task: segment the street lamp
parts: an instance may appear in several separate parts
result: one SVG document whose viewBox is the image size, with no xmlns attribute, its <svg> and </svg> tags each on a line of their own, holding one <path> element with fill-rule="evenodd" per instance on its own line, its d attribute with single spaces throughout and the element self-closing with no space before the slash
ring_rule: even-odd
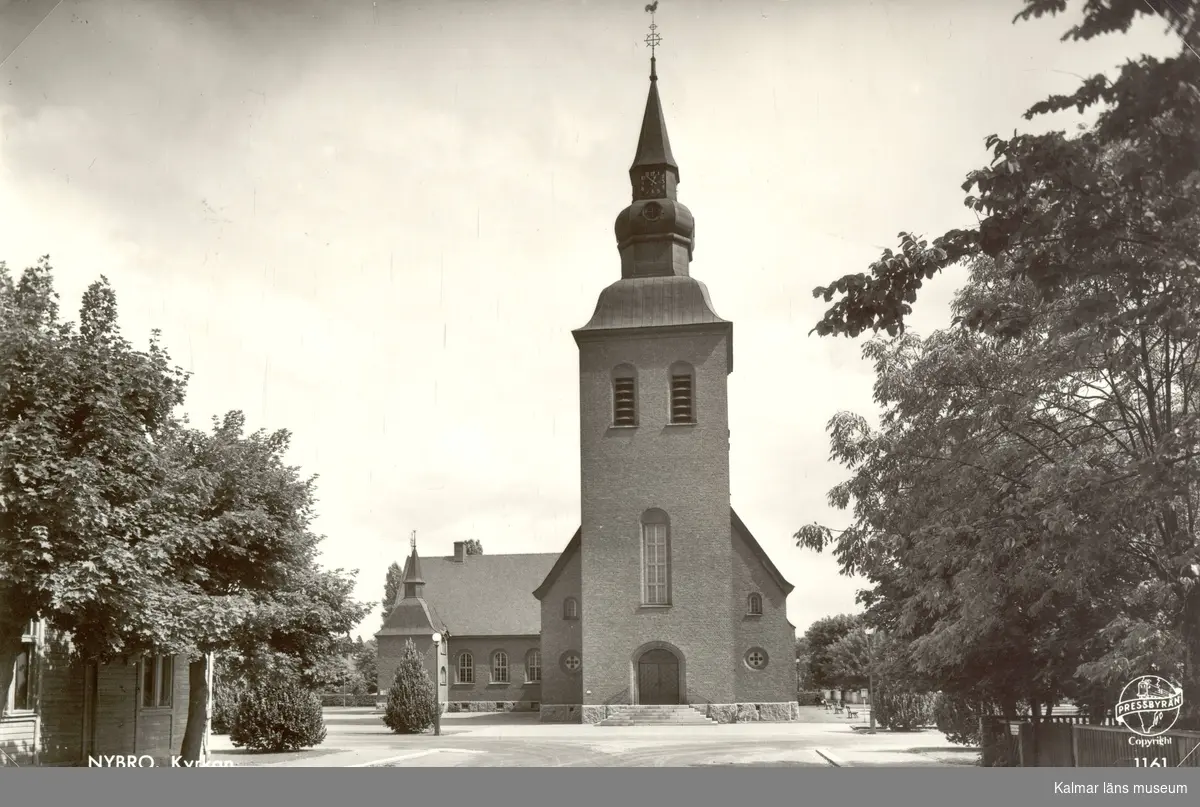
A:
<svg viewBox="0 0 1200 807">
<path fill-rule="evenodd" d="M 868 703 L 869 707 L 870 730 L 874 731 L 876 727 L 876 720 L 874 712 L 874 697 L 873 674 L 874 663 L 873 656 L 873 646 L 872 637 L 875 631 L 874 627 L 866 627 L 864 630 L 868 639 L 868 674 L 869 678 L 868 687 Z"/>
<path fill-rule="evenodd" d="M 432 636 L 435 652 L 435 673 L 434 677 L 435 689 L 435 703 L 434 732 L 435 736 L 440 736 L 440 670 L 440 647 L 442 640 L 442 634 L 435 632 Z"/>
</svg>

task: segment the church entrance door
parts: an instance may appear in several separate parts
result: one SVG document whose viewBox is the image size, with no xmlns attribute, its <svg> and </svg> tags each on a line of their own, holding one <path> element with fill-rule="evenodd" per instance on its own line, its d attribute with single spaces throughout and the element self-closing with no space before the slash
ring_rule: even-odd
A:
<svg viewBox="0 0 1200 807">
<path fill-rule="evenodd" d="M 645 705 L 676 705 L 680 703 L 679 663 L 671 652 L 664 649 L 655 649 L 647 652 L 640 657 L 638 664 L 639 703 Z"/>
</svg>

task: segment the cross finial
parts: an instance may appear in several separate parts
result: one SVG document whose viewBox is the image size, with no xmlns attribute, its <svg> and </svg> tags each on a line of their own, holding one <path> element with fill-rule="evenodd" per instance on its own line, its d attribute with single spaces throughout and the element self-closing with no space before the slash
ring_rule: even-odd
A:
<svg viewBox="0 0 1200 807">
<path fill-rule="evenodd" d="M 657 27 L 654 16 L 657 10 L 658 4 L 658 0 L 654 2 L 646 5 L 644 10 L 651 15 L 651 22 L 649 28 L 649 33 L 645 38 L 646 45 L 651 48 L 652 53 L 651 62 L 651 80 L 656 79 L 656 60 L 655 56 L 656 48 L 661 42 L 661 36 L 657 34 Z"/>
<path fill-rule="evenodd" d="M 411 534 L 410 541 L 410 546 L 412 550 L 416 551 L 416 530 L 413 530 Z"/>
</svg>

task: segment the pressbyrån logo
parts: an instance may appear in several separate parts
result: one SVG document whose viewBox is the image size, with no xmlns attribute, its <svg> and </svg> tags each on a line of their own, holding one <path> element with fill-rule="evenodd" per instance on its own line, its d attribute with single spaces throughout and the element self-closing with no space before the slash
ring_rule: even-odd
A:
<svg viewBox="0 0 1200 807">
<path fill-rule="evenodd" d="M 1182 688 L 1157 675 L 1144 675 L 1130 681 L 1122 690 L 1115 711 L 1116 720 L 1138 736 L 1149 738 L 1164 734 L 1172 728 L 1180 716 L 1183 700 Z"/>
</svg>

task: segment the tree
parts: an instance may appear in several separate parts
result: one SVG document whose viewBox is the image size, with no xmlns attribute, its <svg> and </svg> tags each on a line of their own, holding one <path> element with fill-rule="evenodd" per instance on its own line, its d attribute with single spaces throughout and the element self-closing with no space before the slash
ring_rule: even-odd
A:
<svg viewBox="0 0 1200 807">
<path fill-rule="evenodd" d="M 955 305 L 956 313 L 986 304 L 1005 309 L 1024 324 L 1021 334 L 1000 336 L 956 327 L 923 340 L 913 336 L 869 343 L 863 352 L 876 363 L 876 397 L 884 411 L 878 431 L 857 416 L 841 414 L 829 425 L 835 453 L 855 474 L 829 496 L 837 507 L 854 506 L 855 522 L 839 535 L 815 525 L 797 533 L 802 543 L 815 549 L 834 544 L 845 571 L 864 573 L 876 586 L 864 597 L 874 618 L 911 638 L 919 667 L 953 691 L 983 690 L 1012 710 L 1022 698 L 1036 705 L 1110 686 L 1117 679 L 1153 669 L 1194 681 L 1195 669 L 1179 651 L 1191 642 L 1189 565 L 1196 562 L 1194 519 L 1198 487 L 1194 435 L 1198 333 L 1187 322 L 1149 323 L 1138 312 L 1139 296 L 1122 294 L 1121 275 L 1045 300 L 1032 284 L 990 260 L 979 259 Z M 1188 306 L 1200 302 L 1181 288 L 1176 298 Z"/>
<path fill-rule="evenodd" d="M 843 614 L 820 619 L 813 623 L 806 631 L 802 640 L 806 642 L 809 650 L 809 678 L 813 686 L 822 689 L 837 689 L 841 683 L 836 678 L 833 660 L 830 655 L 831 648 L 839 641 L 858 626 L 859 616 Z"/>
<path fill-rule="evenodd" d="M 857 335 L 869 330 L 899 333 L 924 281 L 970 257 L 984 255 L 994 258 L 1015 249 L 1028 256 L 1013 269 L 1051 296 L 1064 281 L 1128 272 L 1131 268 L 1113 255 L 1117 245 L 1158 255 L 1158 266 L 1151 272 L 1186 275 L 1197 270 L 1192 215 L 1200 162 L 1200 60 L 1200 18 L 1197 0 L 1117 0 L 1082 5 L 1083 21 L 1064 34 L 1063 40 L 1085 40 L 1127 30 L 1140 15 L 1159 17 L 1182 41 L 1177 56 L 1162 61 L 1146 56 L 1127 62 L 1113 81 L 1100 74 L 1086 79 L 1073 95 L 1050 97 L 1030 108 L 1025 119 L 1072 108 L 1103 107 L 1091 137 L 1068 139 L 1060 132 L 1004 140 L 992 135 L 985 142 L 994 155 L 991 165 L 971 173 L 963 186 L 967 206 L 981 215 L 977 228 L 950 231 L 931 242 L 901 232 L 899 253 L 889 250 L 864 273 L 847 275 L 828 286 L 814 289 L 814 296 L 834 303 L 814 330 L 821 335 Z M 1098 177 L 1088 167 L 1097 148 L 1137 143 L 1107 178 Z M 1067 9 L 1066 0 L 1026 0 L 1017 21 L 1057 14 Z M 978 311 L 969 320 L 987 326 L 1000 312 Z M 1162 179 L 1146 185 L 1146 169 L 1161 169 Z M 1054 238 L 1046 238 L 1050 220 L 1058 230 Z"/>
<path fill-rule="evenodd" d="M 378 692 L 377 640 L 370 639 L 357 650 L 354 661 L 356 667 L 366 683 L 368 694 L 374 694 Z"/>
<path fill-rule="evenodd" d="M 464 546 L 465 554 L 469 556 L 472 555 L 483 555 L 483 548 L 481 542 L 477 539 L 469 539 L 464 542 Z"/>
<path fill-rule="evenodd" d="M 402 590 L 403 570 L 397 562 L 392 562 L 387 571 L 386 576 L 384 597 L 382 603 L 382 611 L 381 620 L 385 623 Z"/>
<path fill-rule="evenodd" d="M 342 675 L 349 631 L 362 619 L 369 607 L 352 600 L 353 575 L 340 570 L 322 570 L 316 562 L 320 537 L 310 530 L 315 500 L 315 479 L 306 479 L 284 461 L 291 435 L 284 430 L 246 434 L 244 415 L 234 411 L 214 423 L 212 433 L 186 428 L 176 429 L 165 444 L 175 468 L 176 522 L 189 538 L 175 553 L 177 573 L 169 582 L 171 589 L 189 592 L 185 602 L 205 613 L 218 608 L 225 618 L 199 627 L 186 619 L 172 624 L 176 629 L 168 640 L 192 656 L 189 678 L 193 690 L 181 757 L 197 759 L 206 716 L 207 652 L 232 652 L 244 673 L 286 674 L 311 690 L 322 688 Z"/>
<path fill-rule="evenodd" d="M 152 645 L 153 629 L 140 633 L 130 629 L 152 606 L 156 583 L 172 574 L 172 553 L 183 539 L 165 516 L 164 482 L 170 473 L 155 447 L 171 427 L 173 409 L 183 401 L 187 375 L 172 365 L 154 333 L 147 351 L 137 351 L 118 333 L 115 295 L 104 278 L 90 286 L 83 299 L 78 328 L 60 321 L 50 262 L 46 257 L 16 280 L 0 262 L 0 693 L 9 687 L 23 625 L 41 617 L 53 628 L 70 634 L 79 656 L 104 660 L 141 651 Z"/>
<path fill-rule="evenodd" d="M 1061 132 L 988 139 L 994 162 L 966 179 L 967 204 L 982 217 L 977 228 L 947 233 L 931 244 L 902 233 L 900 253 L 887 252 L 866 274 L 850 275 L 814 293 L 834 303 L 816 332 L 855 335 L 870 330 L 899 334 L 923 280 L 953 265 L 967 264 L 971 275 L 956 305 L 957 331 L 870 347 L 880 378 L 884 419 L 879 431 L 848 414 L 831 423 L 831 438 L 855 477 L 830 495 L 843 508 L 855 501 L 855 524 L 836 538 L 814 526 L 797 534 L 810 547 L 835 544 L 844 568 L 866 568 L 876 587 L 863 596 L 878 619 L 891 621 L 915 638 L 914 651 L 924 665 L 966 688 L 973 678 L 1012 707 L 1018 696 L 1042 702 L 1071 691 L 1092 699 L 1122 677 L 1153 669 L 1183 678 L 1187 722 L 1200 726 L 1200 552 L 1196 475 L 1197 257 L 1194 245 L 1200 237 L 1200 90 L 1196 2 L 1117 2 L 1083 5 L 1083 21 L 1065 37 L 1079 40 L 1125 29 L 1141 13 L 1160 14 L 1184 42 L 1177 58 L 1130 61 L 1114 81 L 1093 76 L 1072 96 L 1049 98 L 1025 115 L 1101 105 L 1097 125 L 1071 138 Z M 1062 0 L 1026 0 L 1021 19 L 1064 11 Z"/>
<path fill-rule="evenodd" d="M 402 651 L 393 682 L 388 694 L 383 721 L 394 733 L 409 734 L 423 732 L 433 724 L 437 709 L 436 694 L 433 683 L 412 639 L 408 639 Z"/>
</svg>

